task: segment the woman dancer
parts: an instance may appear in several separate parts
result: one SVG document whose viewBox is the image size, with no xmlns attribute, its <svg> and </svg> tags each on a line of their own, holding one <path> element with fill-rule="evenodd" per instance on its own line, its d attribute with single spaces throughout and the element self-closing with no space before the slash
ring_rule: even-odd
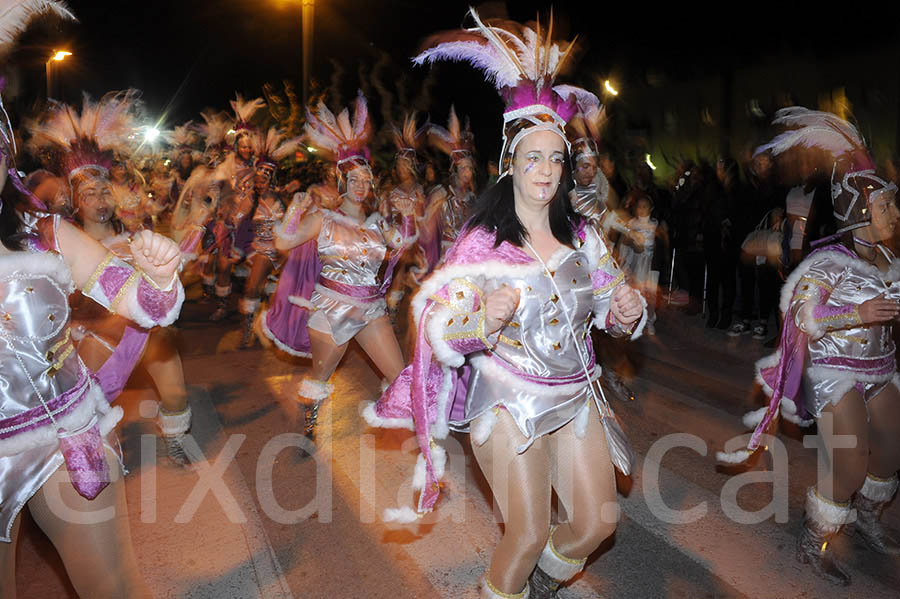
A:
<svg viewBox="0 0 900 599">
<path fill-rule="evenodd" d="M 301 138 L 285 139 L 284 133 L 273 127 L 266 134 L 256 133 L 253 137 L 257 158 L 254 183 L 255 207 L 252 217 L 253 232 L 252 251 L 247 259 L 250 265 L 250 271 L 239 306 L 239 311 L 243 319 L 243 330 L 240 348 L 249 348 L 254 340 L 253 325 L 264 284 L 271 273 L 280 269 L 284 261 L 282 253 L 274 246 L 274 228 L 284 217 L 285 209 L 282 197 L 296 190 L 300 182 L 292 181 L 283 190 L 275 187 L 278 162 L 293 154 L 300 145 Z"/>
<path fill-rule="evenodd" d="M 900 216 L 896 206 L 897 187 L 878 176 L 861 137 L 853 126 L 832 114 L 796 107 L 779 110 L 775 123 L 791 128 L 756 151 L 778 154 L 786 150 L 813 147 L 828 152 L 834 160 L 831 190 L 838 234 L 824 240 L 792 273 L 782 290 L 781 307 L 784 317 L 780 351 L 758 363 L 758 378 L 771 398 L 769 406 L 744 417 L 745 425 L 757 425 L 747 449 L 718 457 L 731 463 L 745 460 L 760 446 L 762 436 L 780 413 L 787 419 L 804 425 L 816 421 L 821 450 L 826 452 L 830 471 L 807 491 L 805 519 L 797 548 L 797 559 L 834 584 L 849 585 L 850 576 L 829 551 L 830 541 L 857 511 L 853 530 L 873 551 L 900 556 L 900 545 L 887 535 L 879 520 L 883 509 L 896 493 L 900 463 L 900 399 L 892 324 L 900 312 L 900 262 L 883 243 L 891 238 Z M 848 437 L 857 440 L 853 449 L 839 444 Z"/>
<path fill-rule="evenodd" d="M 4 500 L 0 506 L 0 598 L 15 598 L 14 566 L 19 524 L 18 514 L 25 505 L 59 552 L 76 592 L 83 597 L 150 597 L 149 591 L 140 577 L 131 543 L 120 464 L 111 431 L 122 415 L 121 409 L 108 404 L 121 390 L 144 339 L 128 351 L 125 362 L 110 361 L 95 375 L 88 371 L 74 350 L 70 332 L 67 296 L 75 286 L 103 306 L 146 327 L 170 323 L 177 317 L 184 294 L 176 274 L 179 261 L 178 249 L 171 241 L 144 230 L 130 244 L 134 267 L 110 255 L 104 247 L 56 215 L 49 217 L 31 195 L 32 206 L 25 206 L 22 194 L 4 192 L 0 218 L 0 295 L 5 323 L 0 332 L 2 338 L 3 392 L 0 403 L 0 478 Z M 104 155 L 89 137 L 67 135 L 69 174 L 75 190 L 99 176 L 107 177 L 106 168 L 96 160 Z M 116 132 L 117 117 L 95 119 L 100 110 L 81 117 L 58 109 L 53 116 L 66 119 L 75 133 L 89 130 L 96 141 Z M 15 151 L 12 131 L 2 126 L 0 188 L 8 173 L 19 192 L 25 190 L 12 163 Z M 92 523 L 74 522 L 54 508 L 60 500 L 77 513 L 95 514 L 104 509 L 115 514 L 114 518 L 96 518 Z M 68 474 L 59 467 L 66 463 Z"/>
<path fill-rule="evenodd" d="M 478 198 L 470 224 L 413 301 L 420 331 L 414 360 L 373 407 L 364 412 L 370 423 L 382 426 L 414 426 L 422 453 L 413 484 L 420 489 L 419 512 L 431 510 L 437 497 L 446 454 L 432 443 L 447 434 L 448 427 L 470 431 L 474 455 L 488 480 L 505 522 L 504 536 L 495 550 L 481 590 L 484 598 L 554 597 L 560 584 L 580 571 L 589 555 L 615 530 L 616 486 L 600 411 L 602 405 L 594 383 L 599 375 L 587 337 L 592 323 L 614 335 L 640 334 L 643 305 L 638 293 L 626 286 L 600 237 L 571 209 L 565 188 L 567 144 L 564 121 L 574 113 L 574 94 L 591 95 L 568 86 L 553 87 L 553 78 L 572 48 L 551 43 L 551 33 L 486 25 L 471 11 L 477 27 L 463 32 L 439 34 L 438 43 L 415 58 L 418 63 L 463 56 L 484 69 L 505 96 L 501 180 Z M 551 528 L 551 494 L 556 489 L 570 521 Z M 387 516 L 416 517 L 402 511 Z"/>
<path fill-rule="evenodd" d="M 284 225 L 276 239 L 276 248 L 286 251 L 315 238 L 322 267 L 320 277 L 310 301 L 313 310 L 308 322 L 312 359 L 312 370 L 299 387 L 298 394 L 309 407 L 306 414 L 306 434 L 313 436 L 319 407 L 330 395 L 332 387 L 327 382 L 337 367 L 351 339 L 355 338 L 388 382 L 392 382 L 403 367 L 403 357 L 386 312 L 384 296 L 391 283 L 393 269 L 403 251 L 414 241 L 415 223 L 413 202 L 407 198 L 398 199 L 395 206 L 403 217 L 399 227 L 389 224 L 377 211 L 367 216 L 363 207 L 373 192 L 373 175 L 368 161 L 369 153 L 367 145 L 371 130 L 365 98 L 359 93 L 352 122 L 347 108 L 337 117 L 321 102 L 315 114 L 308 113 L 306 132 L 312 144 L 336 157 L 338 181 L 342 202 L 337 209 L 308 212 L 314 200 L 308 193 L 300 202 L 291 220 Z"/>
</svg>

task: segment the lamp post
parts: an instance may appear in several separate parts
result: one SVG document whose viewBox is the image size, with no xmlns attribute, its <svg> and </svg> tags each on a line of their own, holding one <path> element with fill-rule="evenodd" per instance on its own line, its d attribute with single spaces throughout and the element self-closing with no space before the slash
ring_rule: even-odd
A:
<svg viewBox="0 0 900 599">
<path fill-rule="evenodd" d="M 67 56 L 72 56 L 71 52 L 63 50 L 55 51 L 54 52 L 47 61 L 45 66 L 46 70 L 46 84 L 47 88 L 46 93 L 48 100 L 52 95 L 52 68 L 54 62 L 62 62 Z"/>
<path fill-rule="evenodd" d="M 302 53 L 302 99 L 304 108 L 307 105 L 309 89 L 309 75 L 312 62 L 314 23 L 314 16 L 315 0 L 301 0 Z"/>
</svg>

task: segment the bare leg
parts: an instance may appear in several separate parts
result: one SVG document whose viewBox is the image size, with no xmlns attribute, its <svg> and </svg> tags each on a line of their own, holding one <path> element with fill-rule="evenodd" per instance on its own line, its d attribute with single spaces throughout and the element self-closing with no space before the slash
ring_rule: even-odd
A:
<svg viewBox="0 0 900 599">
<path fill-rule="evenodd" d="M 554 487 L 570 519 L 556 529 L 553 536 L 554 547 L 564 556 L 575 559 L 587 558 L 607 538 L 612 535 L 616 527 L 618 513 L 615 476 L 601 419 L 595 404 L 591 402 L 587 428 L 583 439 L 577 438 L 575 420 L 550 435 Z"/>
<path fill-rule="evenodd" d="M 309 329 L 310 342 L 312 359 L 312 368 L 310 374 L 310 378 L 323 383 L 327 381 L 335 371 L 343 356 L 347 348 L 347 344 L 339 345 L 335 344 L 330 335 L 313 329 Z"/>
<path fill-rule="evenodd" d="M 819 420 L 819 438 L 828 458 L 829 474 L 823 479 L 818 481 L 817 489 L 820 496 L 836 503 L 844 503 L 849 501 L 854 492 L 862 486 L 867 471 L 869 448 L 867 413 L 864 399 L 857 390 L 853 389 L 847 393 L 837 405 L 829 405 L 823 411 L 823 418 L 827 415 L 832 416 L 831 423 Z M 856 436 L 856 448 L 840 448 L 852 436 Z"/>
<path fill-rule="evenodd" d="M 15 520 L 11 530 L 10 543 L 0 542 L 0 577 L 3 582 L 0 586 L 0 599 L 15 599 L 16 595 L 15 571 L 17 539 L 20 525 L 21 515 L 18 515 Z"/>
<path fill-rule="evenodd" d="M 869 459 L 868 472 L 878 477 L 887 479 L 895 476 L 900 466 L 900 391 L 892 383 L 868 402 L 869 420 L 869 448 L 871 452 Z"/>
<path fill-rule="evenodd" d="M 184 411 L 187 406 L 187 394 L 182 361 L 176 345 L 176 333 L 174 329 L 153 329 L 149 337 L 148 345 L 143 358 L 142 363 L 156 385 L 162 408 L 166 411 L 171 413 Z"/>
<path fill-rule="evenodd" d="M 371 322 L 354 337 L 362 348 L 372 360 L 385 378 L 390 383 L 399 375 L 404 366 L 404 359 L 393 329 L 387 316 L 383 316 Z"/>
<path fill-rule="evenodd" d="M 116 458 L 107 451 L 112 481 L 94 500 L 87 500 L 78 494 L 68 480 L 68 474 L 63 467 L 56 472 L 29 502 L 29 508 L 36 522 L 52 541 L 63 561 L 70 579 L 79 595 L 83 597 L 116 599 L 152 597 L 141 577 L 134 554 L 130 533 L 124 485 Z M 103 521 L 88 523 L 74 523 L 71 513 L 95 514 L 104 509 L 112 512 L 113 516 Z"/>
<path fill-rule="evenodd" d="M 488 481 L 504 520 L 504 535 L 494 550 L 487 576 L 488 580 L 503 593 L 514 594 L 522 591 L 548 539 L 550 522 L 551 472 L 550 458 L 546 438 L 539 439 L 522 454 L 516 454 L 516 448 L 525 441 L 508 412 L 499 409 L 496 425 L 484 445 L 471 444 L 475 458 Z"/>
</svg>

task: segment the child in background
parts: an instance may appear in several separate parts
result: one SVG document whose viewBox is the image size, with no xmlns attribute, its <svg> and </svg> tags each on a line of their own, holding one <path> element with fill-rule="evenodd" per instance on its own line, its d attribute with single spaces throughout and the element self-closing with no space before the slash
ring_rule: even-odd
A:
<svg viewBox="0 0 900 599">
<path fill-rule="evenodd" d="M 619 258 L 631 286 L 639 290 L 647 302 L 648 319 L 645 331 L 651 335 L 655 334 L 654 324 L 656 319 L 655 308 L 659 271 L 652 270 L 653 255 L 656 237 L 661 233 L 657 220 L 651 217 L 653 206 L 649 196 L 639 196 L 633 206 L 634 216 L 627 223 L 629 233 L 620 238 L 618 250 Z"/>
</svg>

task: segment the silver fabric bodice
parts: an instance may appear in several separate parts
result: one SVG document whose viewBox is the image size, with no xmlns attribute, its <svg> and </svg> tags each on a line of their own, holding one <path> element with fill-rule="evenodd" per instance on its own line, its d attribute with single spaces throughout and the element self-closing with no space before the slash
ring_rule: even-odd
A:
<svg viewBox="0 0 900 599">
<path fill-rule="evenodd" d="M 385 224 L 379 213 L 373 213 L 365 222 L 361 224 L 342 214 L 323 210 L 324 217 L 317 241 L 319 257 L 322 264 L 321 277 L 342 283 L 357 286 L 376 286 L 380 283 L 378 279 L 379 271 L 387 252 L 384 230 Z"/>
<path fill-rule="evenodd" d="M 595 221 L 599 219 L 606 208 L 604 204 L 601 203 L 596 184 L 586 186 L 576 185 L 573 190 L 572 201 L 573 208 L 577 213 L 590 220 Z"/>
<path fill-rule="evenodd" d="M 888 300 L 900 300 L 900 261 L 894 260 L 887 272 L 882 272 L 859 259 L 835 260 L 825 254 L 823 258 L 814 262 L 803 276 L 820 281 L 833 288 L 824 305 L 831 306 L 858 305 L 883 293 Z M 861 358 L 877 358 L 892 355 L 895 349 L 891 326 L 869 325 L 828 331 L 818 340 L 809 342 L 809 359 L 814 362 L 818 359 L 838 357 Z M 801 280 L 801 286 L 811 282 Z"/>
<path fill-rule="evenodd" d="M 68 294 L 72 291 L 67 267 L 57 254 L 17 254 L 0 257 L 0 288 L 0 325 L 4 330 L 0 338 L 0 418 L 5 419 L 41 405 L 38 393 L 47 401 L 75 386 L 81 372 L 81 365 L 70 338 Z"/>
<path fill-rule="evenodd" d="M 454 190 L 452 186 L 445 186 L 445 190 L 448 195 L 442 207 L 442 237 L 445 242 L 451 242 L 455 241 L 466 219 L 469 202 L 473 195 L 471 192 L 461 196 Z"/>
</svg>

